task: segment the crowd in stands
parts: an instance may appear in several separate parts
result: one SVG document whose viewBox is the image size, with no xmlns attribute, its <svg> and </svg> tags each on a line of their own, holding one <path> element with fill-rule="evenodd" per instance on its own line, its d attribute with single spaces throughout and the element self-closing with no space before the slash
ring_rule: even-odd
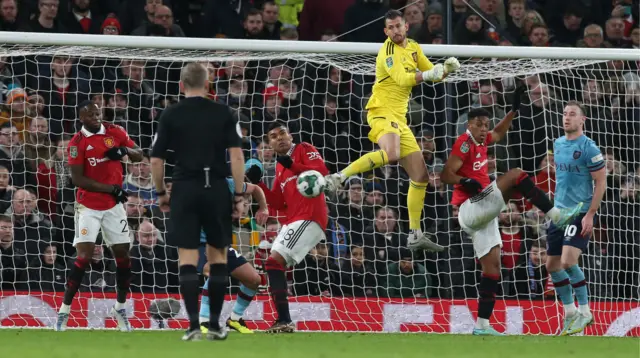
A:
<svg viewBox="0 0 640 358">
<path fill-rule="evenodd" d="M 408 120 L 417 137 L 430 173 L 423 225 L 447 251 L 437 254 L 413 253 L 406 248 L 408 227 L 405 203 L 409 180 L 403 169 L 393 164 L 362 177 L 350 177 L 341 193 L 328 199 L 330 215 L 326 238 L 289 275 L 292 295 L 375 297 L 475 297 L 479 272 L 471 241 L 457 221 L 457 208 L 449 205 L 451 190 L 439 178 L 453 140 L 465 130 L 468 109 L 482 106 L 490 111 L 494 125 L 504 116 L 510 93 L 519 85 L 527 85 L 523 106 L 508 137 L 490 149 L 488 166 L 492 177 L 518 166 L 533 175 L 537 185 L 552 197 L 556 183 L 551 141 L 561 135 L 562 105 L 571 98 L 584 102 L 587 113 L 586 133 L 597 142 L 607 160 L 608 187 L 584 264 L 592 296 L 603 299 L 639 299 L 640 272 L 640 79 L 637 62 L 609 61 L 517 78 L 505 76 L 496 79 L 420 85 L 413 91 Z M 52 33 L 285 40 L 384 42 L 382 15 L 391 8 L 402 9 L 409 24 L 409 35 L 420 43 L 501 46 L 550 46 L 640 49 L 639 0 L 451 0 L 451 17 L 445 0 L 0 0 L 0 30 Z M 76 105 L 89 98 L 102 109 L 103 120 L 122 125 L 141 148 L 149 150 L 162 109 L 180 100 L 178 82 L 182 61 L 100 58 L 51 54 L 34 56 L 5 56 L 0 59 L 0 289 L 24 291 L 63 291 L 69 263 L 74 259 L 74 190 L 65 153 L 70 137 L 80 128 Z M 275 154 L 263 138 L 266 127 L 275 120 L 285 120 L 297 141 L 309 141 L 321 151 L 332 173 L 373 147 L 368 140 L 364 108 L 375 78 L 341 71 L 337 67 L 295 60 L 232 60 L 210 63 L 210 98 L 228 104 L 242 126 L 247 161 L 261 161 L 266 184 L 271 185 L 275 172 Z M 171 215 L 158 209 L 147 156 L 141 163 L 127 163 L 123 187 L 129 194 L 126 209 L 131 236 L 134 279 L 131 290 L 142 292 L 177 292 L 177 250 L 164 244 Z M 555 295 L 544 266 L 546 250 L 543 214 L 523 201 L 515 200 L 500 214 L 500 229 L 503 240 L 503 296 L 536 299 Z M 263 228 L 252 219 L 252 203 L 247 199 L 245 216 L 235 223 L 234 247 L 260 269 L 281 224 L 276 212 Z M 85 276 L 81 290 L 95 292 L 115 291 L 115 264 L 107 247 L 95 245 L 91 273 Z M 464 66 L 491 59 L 460 59 Z M 170 188 L 171 171 L 169 166 L 166 179 Z"/>
</svg>

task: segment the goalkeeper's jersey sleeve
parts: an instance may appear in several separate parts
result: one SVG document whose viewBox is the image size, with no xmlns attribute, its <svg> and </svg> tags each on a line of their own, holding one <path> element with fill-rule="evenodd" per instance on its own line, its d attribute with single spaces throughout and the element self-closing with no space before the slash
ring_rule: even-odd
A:
<svg viewBox="0 0 640 358">
<path fill-rule="evenodd" d="M 372 95 L 365 109 L 370 109 L 382 107 L 389 109 L 400 114 L 406 113 L 412 88 L 416 85 L 415 76 L 417 71 L 426 71 L 431 69 L 433 65 L 425 56 L 418 43 L 412 40 L 408 40 L 406 48 L 399 46 L 389 39 L 387 39 L 378 53 L 376 61 L 376 81 L 373 87 Z"/>
</svg>

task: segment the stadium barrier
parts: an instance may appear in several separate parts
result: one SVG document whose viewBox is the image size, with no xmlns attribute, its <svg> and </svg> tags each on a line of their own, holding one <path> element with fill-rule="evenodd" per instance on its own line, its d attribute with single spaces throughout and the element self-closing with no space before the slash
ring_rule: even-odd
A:
<svg viewBox="0 0 640 358">
<path fill-rule="evenodd" d="M 471 333 L 474 322 L 472 312 L 476 311 L 477 301 L 473 299 L 463 300 L 419 299 L 406 300 L 398 299 L 337 298 L 320 297 L 295 297 L 290 299 L 292 316 L 299 331 L 321 331 L 450 333 L 461 334 Z M 551 335 L 558 331 L 561 307 L 554 301 L 497 300 L 496 313 L 493 318 L 496 328 L 509 334 L 536 334 Z M 0 327 L 50 327 L 54 324 L 57 314 L 56 308 L 61 304 L 63 293 L 40 293 L 0 292 Z M 640 337 L 640 302 L 593 302 L 591 306 L 596 322 L 585 330 L 584 335 L 603 336 L 621 336 Z M 107 316 L 116 294 L 81 293 L 72 306 L 69 328 L 116 328 L 116 321 Z M 135 329 L 158 329 L 161 324 L 150 317 L 149 308 L 154 301 L 172 298 L 179 301 L 179 295 L 141 294 L 132 294 L 127 311 L 131 312 L 130 321 Z M 259 296 L 244 315 L 250 328 L 266 329 L 273 320 L 275 312 L 267 296 Z M 175 318 L 167 320 L 166 325 L 169 329 L 185 329 L 189 325 L 182 305 Z M 222 317 L 226 318 L 231 312 L 234 297 L 226 297 Z"/>
</svg>

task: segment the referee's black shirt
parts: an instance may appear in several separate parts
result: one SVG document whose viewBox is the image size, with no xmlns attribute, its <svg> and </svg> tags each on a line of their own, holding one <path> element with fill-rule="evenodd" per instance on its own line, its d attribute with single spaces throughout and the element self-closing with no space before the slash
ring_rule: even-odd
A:
<svg viewBox="0 0 640 358">
<path fill-rule="evenodd" d="M 242 134 L 238 123 L 234 120 L 229 107 L 206 98 L 200 97 L 188 97 L 164 110 L 159 119 L 159 125 L 151 156 L 166 159 L 167 150 L 174 150 L 175 166 L 173 173 L 173 181 L 200 179 L 204 178 L 204 168 L 209 167 L 211 180 L 222 179 L 230 175 L 230 170 L 227 162 L 226 149 L 232 147 L 241 147 Z"/>
</svg>

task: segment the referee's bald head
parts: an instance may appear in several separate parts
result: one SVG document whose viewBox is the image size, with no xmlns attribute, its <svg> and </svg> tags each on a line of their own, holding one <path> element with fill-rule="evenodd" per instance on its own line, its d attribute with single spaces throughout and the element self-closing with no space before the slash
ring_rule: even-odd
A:
<svg viewBox="0 0 640 358">
<path fill-rule="evenodd" d="M 191 62 L 184 66 L 181 71 L 180 82 L 181 80 L 181 87 L 183 87 L 183 91 L 188 90 L 197 90 L 208 89 L 208 70 L 203 64 L 195 62 Z"/>
</svg>

